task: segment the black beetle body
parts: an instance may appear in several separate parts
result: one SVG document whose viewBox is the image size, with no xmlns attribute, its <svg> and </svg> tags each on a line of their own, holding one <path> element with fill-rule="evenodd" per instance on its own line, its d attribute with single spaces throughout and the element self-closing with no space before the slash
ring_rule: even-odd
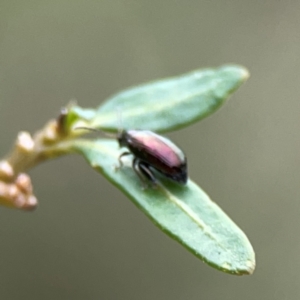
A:
<svg viewBox="0 0 300 300">
<path fill-rule="evenodd" d="M 132 154 L 134 155 L 133 164 L 133 168 L 137 174 L 143 181 L 145 176 L 154 183 L 156 182 L 156 178 L 150 168 L 154 169 L 162 174 L 166 177 L 180 184 L 186 184 L 188 179 L 187 170 L 187 160 L 182 150 L 169 140 L 168 139 L 150 131 L 140 130 L 129 130 L 120 132 L 117 138 L 119 143 L 120 147 L 127 147 L 130 152 L 125 152 L 121 154 L 119 158 L 120 166 L 122 166 L 121 158 L 126 155 Z"/>
</svg>

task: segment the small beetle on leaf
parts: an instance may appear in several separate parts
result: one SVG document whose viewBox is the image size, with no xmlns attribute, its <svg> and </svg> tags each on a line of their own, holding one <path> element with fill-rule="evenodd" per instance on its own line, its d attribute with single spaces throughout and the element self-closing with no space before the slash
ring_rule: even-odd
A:
<svg viewBox="0 0 300 300">
<path fill-rule="evenodd" d="M 122 130 L 114 137 L 118 140 L 120 147 L 126 147 L 130 151 L 123 152 L 119 157 L 119 166 L 116 168 L 120 168 L 123 166 L 122 157 L 129 155 L 133 155 L 134 157 L 132 164 L 133 169 L 143 182 L 146 178 L 154 184 L 158 181 L 157 180 L 151 168 L 154 169 L 169 179 L 175 182 L 183 185 L 187 183 L 188 178 L 187 169 L 187 161 L 186 157 L 181 149 L 168 139 L 151 131 L 141 130 Z M 101 131 L 96 129 L 85 127 L 78 127 L 75 129 L 84 129 L 92 131 Z"/>
<path fill-rule="evenodd" d="M 154 183 L 156 182 L 155 176 L 151 170 L 151 168 L 155 169 L 166 177 L 180 184 L 186 184 L 188 178 L 187 173 L 187 161 L 183 151 L 168 139 L 153 132 L 144 130 L 129 130 L 127 131 L 122 131 L 117 137 L 120 147 L 127 147 L 130 152 L 124 152 L 119 157 L 120 166 L 122 166 L 122 162 L 121 160 L 123 156 L 133 154 L 134 156 L 132 167 L 142 180 L 145 176 Z"/>
</svg>

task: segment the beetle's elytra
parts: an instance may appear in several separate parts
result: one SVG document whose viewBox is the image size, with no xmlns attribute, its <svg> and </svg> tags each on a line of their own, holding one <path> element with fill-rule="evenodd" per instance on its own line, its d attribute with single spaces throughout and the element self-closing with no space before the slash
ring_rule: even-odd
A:
<svg viewBox="0 0 300 300">
<path fill-rule="evenodd" d="M 186 157 L 181 149 L 168 139 L 153 132 L 144 130 L 129 130 L 127 131 L 121 131 L 117 137 L 120 147 L 126 147 L 131 152 L 124 152 L 119 157 L 120 166 L 122 166 L 122 157 L 126 155 L 133 154 L 134 156 L 132 167 L 137 174 L 143 181 L 145 177 L 154 183 L 157 181 L 151 169 L 151 167 L 166 177 L 180 184 L 186 184 L 188 179 L 187 170 L 187 161 Z"/>
</svg>

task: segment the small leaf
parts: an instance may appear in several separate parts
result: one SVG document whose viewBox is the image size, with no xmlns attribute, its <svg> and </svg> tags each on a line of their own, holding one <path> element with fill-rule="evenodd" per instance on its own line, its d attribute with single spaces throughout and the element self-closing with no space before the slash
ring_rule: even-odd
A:
<svg viewBox="0 0 300 300">
<path fill-rule="evenodd" d="M 96 110 L 90 109 L 85 109 L 75 105 L 68 108 L 67 120 L 65 125 L 67 130 L 73 127 L 76 127 L 78 123 L 79 122 L 84 121 L 82 122 L 88 123 L 96 117 Z"/>
<path fill-rule="evenodd" d="M 198 257 L 212 266 L 222 271 L 237 275 L 250 274 L 254 271 L 255 265 L 255 255 L 251 245 L 246 236 L 216 204 L 210 200 L 208 196 L 193 182 L 189 180 L 187 186 L 179 186 L 168 181 L 161 177 L 161 183 L 155 188 L 152 187 L 142 191 L 141 182 L 131 167 L 131 158 L 128 162 L 130 167 L 126 166 L 115 172 L 114 167 L 118 162 L 118 158 L 120 151 L 115 140 L 100 140 L 96 141 L 82 140 L 73 140 L 71 148 L 75 151 L 81 153 L 92 167 L 99 171 L 109 180 L 128 196 L 145 214 L 165 232 L 180 243 Z"/>
<path fill-rule="evenodd" d="M 225 101 L 249 76 L 248 72 L 244 67 L 230 65 L 232 66 L 224 66 L 217 69 L 205 69 L 196 71 L 176 77 L 161 80 L 128 89 L 116 95 L 109 99 L 95 111 L 78 107 L 73 107 L 73 113 L 77 115 L 78 120 L 83 119 L 89 127 L 100 128 L 109 131 L 117 131 L 121 125 L 123 129 L 146 129 L 161 132 L 169 131 L 181 128 L 197 121 L 209 115 L 218 109 Z M 121 115 L 122 125 L 120 122 L 119 115 Z"/>
</svg>

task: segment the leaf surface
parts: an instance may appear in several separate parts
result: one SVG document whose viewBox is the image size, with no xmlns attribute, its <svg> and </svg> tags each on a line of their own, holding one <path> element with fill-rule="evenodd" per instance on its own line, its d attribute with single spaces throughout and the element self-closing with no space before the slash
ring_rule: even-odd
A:
<svg viewBox="0 0 300 300">
<path fill-rule="evenodd" d="M 214 267 L 225 272 L 238 275 L 246 274 L 250 274 L 254 271 L 255 265 L 255 255 L 252 247 L 249 241 L 245 235 L 235 224 L 207 195 L 200 187 L 190 180 L 186 186 L 180 186 L 165 179 L 157 174 L 160 182 L 156 188 L 150 187 L 142 191 L 142 184 L 140 180 L 134 172 L 131 166 L 131 158 L 125 161 L 125 166 L 117 171 L 113 168 L 118 162 L 118 157 L 121 153 L 116 141 L 110 140 L 100 140 L 96 141 L 84 140 L 74 140 L 72 146 L 72 150 L 83 155 L 87 161 L 92 167 L 100 172 L 123 192 L 162 230 L 180 243 L 199 258 Z"/>
<path fill-rule="evenodd" d="M 164 79 L 145 84 L 131 88 L 117 94 L 109 99 L 96 110 L 79 108 L 79 106 L 74 106 L 71 110 L 72 120 L 83 121 L 88 126 L 114 132 L 121 128 L 126 129 L 146 129 L 158 132 L 165 132 L 181 128 L 202 119 L 216 111 L 235 90 L 247 79 L 249 75 L 247 70 L 240 66 L 228 65 L 215 69 L 204 69 L 198 70 L 176 77 Z"/>
</svg>

